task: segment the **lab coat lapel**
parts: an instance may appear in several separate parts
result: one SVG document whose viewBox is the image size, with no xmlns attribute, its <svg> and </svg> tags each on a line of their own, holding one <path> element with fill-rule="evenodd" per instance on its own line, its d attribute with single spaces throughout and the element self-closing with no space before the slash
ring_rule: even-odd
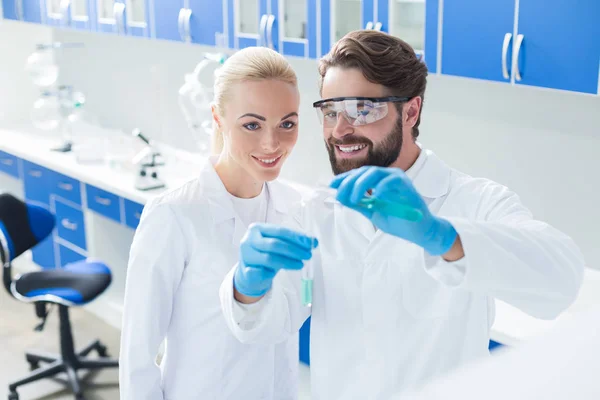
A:
<svg viewBox="0 0 600 400">
<path fill-rule="evenodd" d="M 210 214 L 212 218 L 212 222 L 215 227 L 219 226 L 219 230 L 225 234 L 230 236 L 232 245 L 240 242 L 247 228 L 235 211 L 230 195 L 223 184 L 216 171 L 213 164 L 215 160 L 212 158 L 207 163 L 201 174 L 202 181 L 204 182 L 206 196 L 210 210 Z M 224 226 L 220 225 L 227 224 Z"/>
<path fill-rule="evenodd" d="M 285 195 L 285 192 L 278 181 L 267 182 L 267 188 L 269 197 L 269 201 L 267 207 L 267 215 L 266 219 L 268 223 L 275 224 L 281 224 L 289 213 L 290 201 Z"/>
</svg>

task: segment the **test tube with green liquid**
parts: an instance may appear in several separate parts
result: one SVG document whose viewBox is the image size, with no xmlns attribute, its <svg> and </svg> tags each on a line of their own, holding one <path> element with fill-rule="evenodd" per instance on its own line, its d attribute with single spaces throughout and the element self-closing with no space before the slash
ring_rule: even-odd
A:
<svg viewBox="0 0 600 400">
<path fill-rule="evenodd" d="M 302 301 L 303 305 L 307 307 L 311 307 L 312 305 L 313 283 L 314 273 L 313 261 L 311 256 L 311 259 L 305 261 L 302 269 L 301 284 L 301 293 Z"/>
<path fill-rule="evenodd" d="M 421 211 L 410 206 L 404 204 L 392 202 L 375 197 L 367 196 L 360 200 L 358 204 L 367 209 L 406 220 L 414 222 L 420 221 L 424 216 Z"/>
</svg>

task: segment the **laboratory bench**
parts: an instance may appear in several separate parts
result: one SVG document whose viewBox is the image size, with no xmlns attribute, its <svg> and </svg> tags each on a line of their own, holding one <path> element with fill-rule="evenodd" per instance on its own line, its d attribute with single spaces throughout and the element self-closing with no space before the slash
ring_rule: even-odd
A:
<svg viewBox="0 0 600 400">
<path fill-rule="evenodd" d="M 184 161 L 169 160 L 162 173 L 168 188 L 145 191 L 135 189 L 135 169 L 122 166 L 113 167 L 106 164 L 82 164 L 77 162 L 73 153 L 62 153 L 50 150 L 61 139 L 27 128 L 0 129 L 0 188 L 51 210 L 57 214 L 57 227 L 50 238 L 40 244 L 29 256 L 28 268 L 53 268 L 88 257 L 98 257 L 110 266 L 113 273 L 113 283 L 107 292 L 86 308 L 119 329 L 121 321 L 127 262 L 129 250 L 144 204 L 152 197 L 171 187 L 176 187 L 196 175 L 204 162 L 203 156 L 182 152 L 176 155 Z M 533 318 L 505 303 L 496 300 L 496 312 L 491 334 L 491 348 L 498 344 L 512 346 L 536 336 L 550 329 L 559 321 L 571 318 L 575 314 L 600 302 L 600 271 L 587 268 L 582 289 L 576 302 L 556 320 L 546 321 Z M 310 326 L 306 323 L 301 333 L 301 360 L 308 362 L 308 337 Z"/>
</svg>

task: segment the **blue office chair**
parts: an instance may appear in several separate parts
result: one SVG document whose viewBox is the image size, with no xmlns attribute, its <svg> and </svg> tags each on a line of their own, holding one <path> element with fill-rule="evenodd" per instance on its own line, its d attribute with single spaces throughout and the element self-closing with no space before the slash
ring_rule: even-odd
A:
<svg viewBox="0 0 600 400">
<path fill-rule="evenodd" d="M 26 273 L 13 280 L 11 270 L 11 261 L 43 240 L 51 234 L 55 224 L 54 216 L 43 208 L 25 203 L 9 194 L 4 193 L 0 195 L 0 259 L 3 265 L 3 282 L 6 289 L 16 300 L 35 304 L 36 315 L 43 321 L 35 329 L 39 331 L 43 330 L 50 306 L 58 306 L 61 355 L 51 355 L 27 352 L 25 357 L 33 371 L 23 379 L 9 384 L 8 400 L 18 400 L 17 388 L 28 383 L 55 376 L 60 373 L 66 373 L 68 380 L 76 399 L 84 399 L 82 388 L 76 372 L 82 369 L 92 370 L 117 367 L 119 362 L 107 358 L 107 349 L 98 339 L 78 352 L 74 348 L 73 335 L 69 315 L 69 307 L 79 306 L 89 303 L 105 291 L 111 282 L 111 273 L 108 267 L 101 262 L 88 260 L 67 265 L 63 268 Z M 86 357 L 94 350 L 98 353 L 100 359 L 90 359 Z"/>
</svg>

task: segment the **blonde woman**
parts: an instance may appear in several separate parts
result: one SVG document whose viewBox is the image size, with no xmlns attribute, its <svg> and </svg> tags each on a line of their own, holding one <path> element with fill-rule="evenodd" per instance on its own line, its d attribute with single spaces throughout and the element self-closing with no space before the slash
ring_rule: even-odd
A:
<svg viewBox="0 0 600 400">
<path fill-rule="evenodd" d="M 299 98 L 296 75 L 286 60 L 276 52 L 263 47 L 245 49 L 233 54 L 217 72 L 212 112 L 216 129 L 213 148 L 217 154 L 208 161 L 197 178 L 154 199 L 146 205 L 131 248 L 127 275 L 120 357 L 120 390 L 122 400 L 245 399 L 297 399 L 298 335 L 276 345 L 243 345 L 230 333 L 220 308 L 219 285 L 238 260 L 240 242 L 249 225 L 255 222 L 267 222 L 286 225 L 291 219 L 289 206 L 300 199 L 294 190 L 275 180 L 297 141 Z M 159 368 L 155 362 L 158 348 L 166 338 L 166 351 Z"/>
</svg>

